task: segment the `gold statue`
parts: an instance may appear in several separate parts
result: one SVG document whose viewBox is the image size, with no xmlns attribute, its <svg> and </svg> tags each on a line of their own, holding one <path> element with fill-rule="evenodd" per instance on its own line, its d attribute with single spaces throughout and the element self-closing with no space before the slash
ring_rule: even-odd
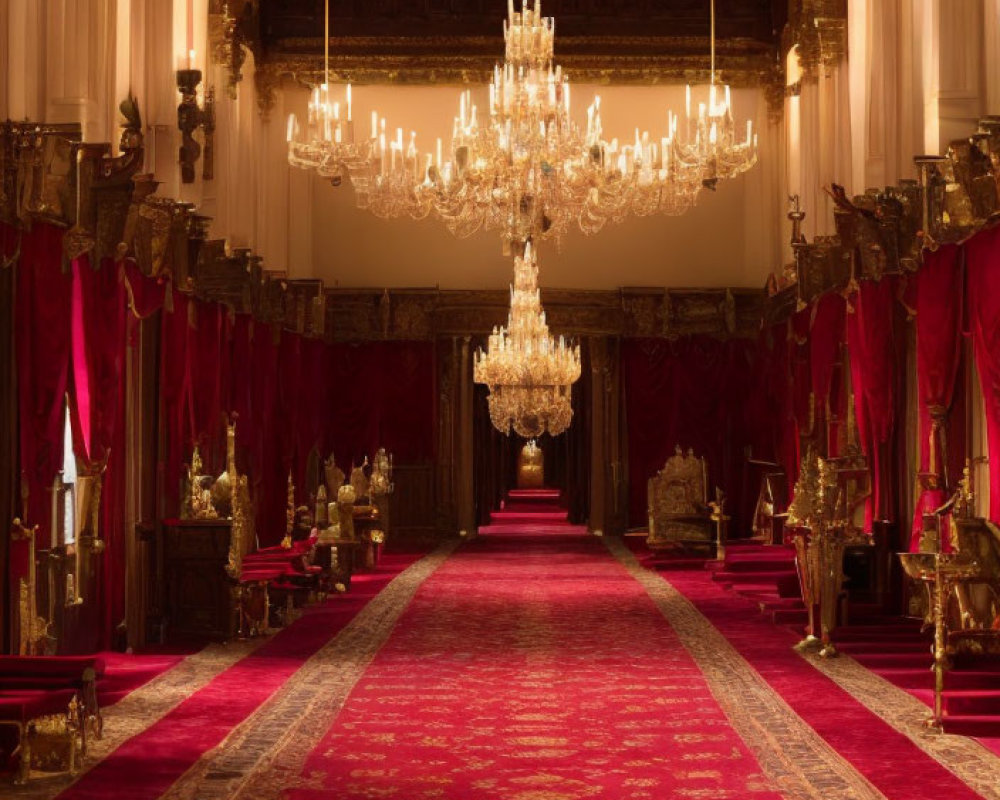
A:
<svg viewBox="0 0 1000 800">
<path fill-rule="evenodd" d="M 356 493 L 354 488 L 351 484 L 347 484 L 340 487 L 337 497 L 337 509 L 339 521 L 340 539 L 351 541 L 355 540 L 354 521 L 354 507 L 356 499 Z"/>
<path fill-rule="evenodd" d="M 544 453 L 538 446 L 535 439 L 531 439 L 523 447 L 518 457 L 517 488 L 542 488 L 544 484 Z"/>
<path fill-rule="evenodd" d="M 336 465 L 333 452 L 324 462 L 324 479 L 328 497 L 336 498 L 339 488 L 344 484 L 345 478 L 344 472 Z"/>
<path fill-rule="evenodd" d="M 393 491 L 394 487 L 392 480 L 392 455 L 387 453 L 383 446 L 376 453 L 372 467 L 372 473 L 369 483 L 372 504 L 376 509 L 381 525 L 381 531 L 373 531 L 372 541 L 375 541 L 375 533 L 381 533 L 381 543 L 389 531 L 389 523 L 390 505 L 389 498 Z"/>
<path fill-rule="evenodd" d="M 368 459 L 366 455 L 362 465 L 357 467 L 352 467 L 350 475 L 350 485 L 354 488 L 356 500 L 358 503 L 369 498 L 370 494 L 370 489 L 369 480 L 365 473 L 365 469 L 368 465 Z"/>
</svg>

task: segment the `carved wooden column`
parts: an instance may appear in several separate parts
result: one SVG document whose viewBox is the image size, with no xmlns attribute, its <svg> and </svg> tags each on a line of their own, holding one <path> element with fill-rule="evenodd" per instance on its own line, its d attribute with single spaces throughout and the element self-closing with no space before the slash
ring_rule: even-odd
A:
<svg viewBox="0 0 1000 800">
<path fill-rule="evenodd" d="M 606 507 L 607 476 L 608 470 L 606 441 L 607 435 L 607 419 L 605 398 L 607 377 L 607 341 L 605 337 L 590 337 L 589 348 L 591 374 L 591 453 L 589 529 L 597 535 L 603 535 L 607 520 Z"/>
<path fill-rule="evenodd" d="M 460 341 L 459 369 L 456 378 L 459 402 L 457 442 L 457 491 L 459 532 L 464 531 L 468 534 L 474 533 L 476 528 L 473 469 L 474 465 L 473 430 L 473 388 L 471 362 L 471 337 L 465 335 Z"/>
<path fill-rule="evenodd" d="M 618 535 L 624 533 L 628 525 L 624 456 L 622 444 L 621 385 L 620 360 L 620 339 L 609 337 L 606 341 L 606 373 L 607 377 L 604 394 L 606 406 L 606 438 L 607 488 L 606 533 Z"/>
</svg>

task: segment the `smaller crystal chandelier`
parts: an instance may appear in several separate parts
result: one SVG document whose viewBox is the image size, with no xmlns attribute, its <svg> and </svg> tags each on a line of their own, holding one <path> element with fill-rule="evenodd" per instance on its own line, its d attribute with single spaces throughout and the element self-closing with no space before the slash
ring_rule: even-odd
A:
<svg viewBox="0 0 1000 800">
<path fill-rule="evenodd" d="M 322 177 L 330 179 L 335 186 L 341 183 L 345 169 L 351 174 L 365 171 L 370 160 L 375 134 L 374 118 L 372 139 L 356 142 L 352 103 L 352 86 L 348 82 L 343 103 L 331 100 L 329 78 L 329 0 L 325 1 L 324 52 L 324 82 L 312 91 L 308 106 L 307 126 L 304 141 L 299 141 L 300 127 L 295 114 L 289 114 L 287 127 L 288 161 L 293 166 L 314 170 Z"/>
<path fill-rule="evenodd" d="M 546 432 L 554 436 L 566 430 L 572 421 L 571 386 L 581 377 L 580 345 L 567 345 L 563 335 L 556 341 L 550 334 L 540 299 L 538 284 L 538 268 L 532 246 L 529 240 L 525 245 L 523 257 L 515 257 L 514 284 L 511 288 L 510 307 L 507 326 L 494 329 L 489 338 L 488 349 L 477 351 L 474 364 L 474 382 L 486 384 L 490 392 L 488 400 L 490 416 L 494 427 L 505 433 L 512 431 L 526 438 L 534 438 Z"/>
</svg>

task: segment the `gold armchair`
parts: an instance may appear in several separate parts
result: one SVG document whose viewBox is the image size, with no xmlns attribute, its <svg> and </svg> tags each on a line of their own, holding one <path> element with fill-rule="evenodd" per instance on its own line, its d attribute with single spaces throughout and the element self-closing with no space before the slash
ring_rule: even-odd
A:
<svg viewBox="0 0 1000 800">
<path fill-rule="evenodd" d="M 673 456 L 669 457 L 664 466 L 647 484 L 647 498 L 649 522 L 647 545 L 653 551 L 696 547 L 715 549 L 717 530 L 720 520 L 715 518 L 708 502 L 707 487 L 707 465 L 704 458 L 695 456 L 692 449 L 685 454 L 678 445 Z"/>
</svg>

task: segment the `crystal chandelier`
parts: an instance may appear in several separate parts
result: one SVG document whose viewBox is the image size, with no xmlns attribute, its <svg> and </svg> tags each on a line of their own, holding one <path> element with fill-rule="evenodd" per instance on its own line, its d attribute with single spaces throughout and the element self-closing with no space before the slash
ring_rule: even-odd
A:
<svg viewBox="0 0 1000 800">
<path fill-rule="evenodd" d="M 481 114 L 469 89 L 462 92 L 449 143 L 437 139 L 435 151 L 421 156 L 413 131 L 404 147 L 402 128 L 387 139 L 384 121 L 373 114 L 369 160 L 350 170 L 360 206 L 382 217 L 408 216 L 420 219 L 433 213 L 461 238 L 482 230 L 500 230 L 506 250 L 529 239 L 558 238 L 574 225 L 591 235 L 610 221 L 619 222 L 631 215 L 682 214 L 693 205 L 701 188 L 715 188 L 719 179 L 733 178 L 751 168 L 757 161 L 757 138 L 748 119 L 744 138 L 739 138 L 732 112 L 730 87 L 718 83 L 715 65 L 715 8 L 711 0 L 711 79 L 702 102 L 693 108 L 691 86 L 686 87 L 684 118 L 667 110 L 666 127 L 658 136 L 636 129 L 632 142 L 604 139 L 600 96 L 588 107 L 585 131 L 572 120 L 570 82 L 553 59 L 555 19 L 541 16 L 539 0 L 517 12 L 508 0 L 508 18 L 504 21 L 505 59 L 493 69 L 486 115 Z"/>
<path fill-rule="evenodd" d="M 523 256 L 515 256 L 514 280 L 510 295 L 510 310 L 506 327 L 494 328 L 485 351 L 480 348 L 474 359 L 474 381 L 486 384 L 490 392 L 488 400 L 491 420 L 495 428 L 507 434 L 511 430 L 528 439 L 543 434 L 558 435 L 567 429 L 572 419 L 571 386 L 581 375 L 580 345 L 567 345 L 563 336 L 556 340 L 550 335 L 538 288 L 538 267 L 530 240 L 525 246 Z"/>
<path fill-rule="evenodd" d="M 693 116 L 691 86 L 686 87 L 684 119 L 668 110 L 665 129 L 658 137 L 636 129 L 633 141 L 605 140 L 599 96 L 588 107 L 585 131 L 572 120 L 570 82 L 553 59 L 555 19 L 541 16 L 540 0 L 525 0 L 519 13 L 510 0 L 504 26 L 505 62 L 495 66 L 489 86 L 489 108 L 483 120 L 469 90 L 462 92 L 449 143 L 437 140 L 434 153 L 419 154 L 414 131 L 405 142 L 402 128 L 387 133 L 385 120 L 373 112 L 369 140 L 355 143 L 348 84 L 346 127 L 341 124 L 339 104 L 329 104 L 328 81 L 312 93 L 306 142 L 298 142 L 299 128 L 294 116 L 288 119 L 289 163 L 316 169 L 319 174 L 337 180 L 346 172 L 350 177 L 359 206 L 382 218 L 435 216 L 460 238 L 482 230 L 500 230 L 504 251 L 517 253 L 508 327 L 493 331 L 487 351 L 478 353 L 473 378 L 490 388 L 489 407 L 494 427 L 529 437 L 563 432 L 571 422 L 570 388 L 580 375 L 580 348 L 550 337 L 538 295 L 537 265 L 531 242 L 559 237 L 573 226 L 590 235 L 631 215 L 681 215 L 695 203 L 699 191 L 749 170 L 757 162 L 757 137 L 749 120 L 743 140 L 737 136 L 729 86 L 718 83 L 715 65 L 715 3 L 711 2 L 711 70 L 707 95 Z"/>
<path fill-rule="evenodd" d="M 340 185 L 344 172 L 364 172 L 369 164 L 372 145 L 372 140 L 356 141 L 353 116 L 351 83 L 347 84 L 343 103 L 331 100 L 329 80 L 329 0 L 325 1 L 324 25 L 324 82 L 319 86 L 313 88 L 308 105 L 307 124 L 304 141 L 299 141 L 301 130 L 296 116 L 290 113 L 287 126 L 288 161 L 293 166 L 314 170 L 322 177 L 330 179 L 334 185 Z"/>
</svg>

